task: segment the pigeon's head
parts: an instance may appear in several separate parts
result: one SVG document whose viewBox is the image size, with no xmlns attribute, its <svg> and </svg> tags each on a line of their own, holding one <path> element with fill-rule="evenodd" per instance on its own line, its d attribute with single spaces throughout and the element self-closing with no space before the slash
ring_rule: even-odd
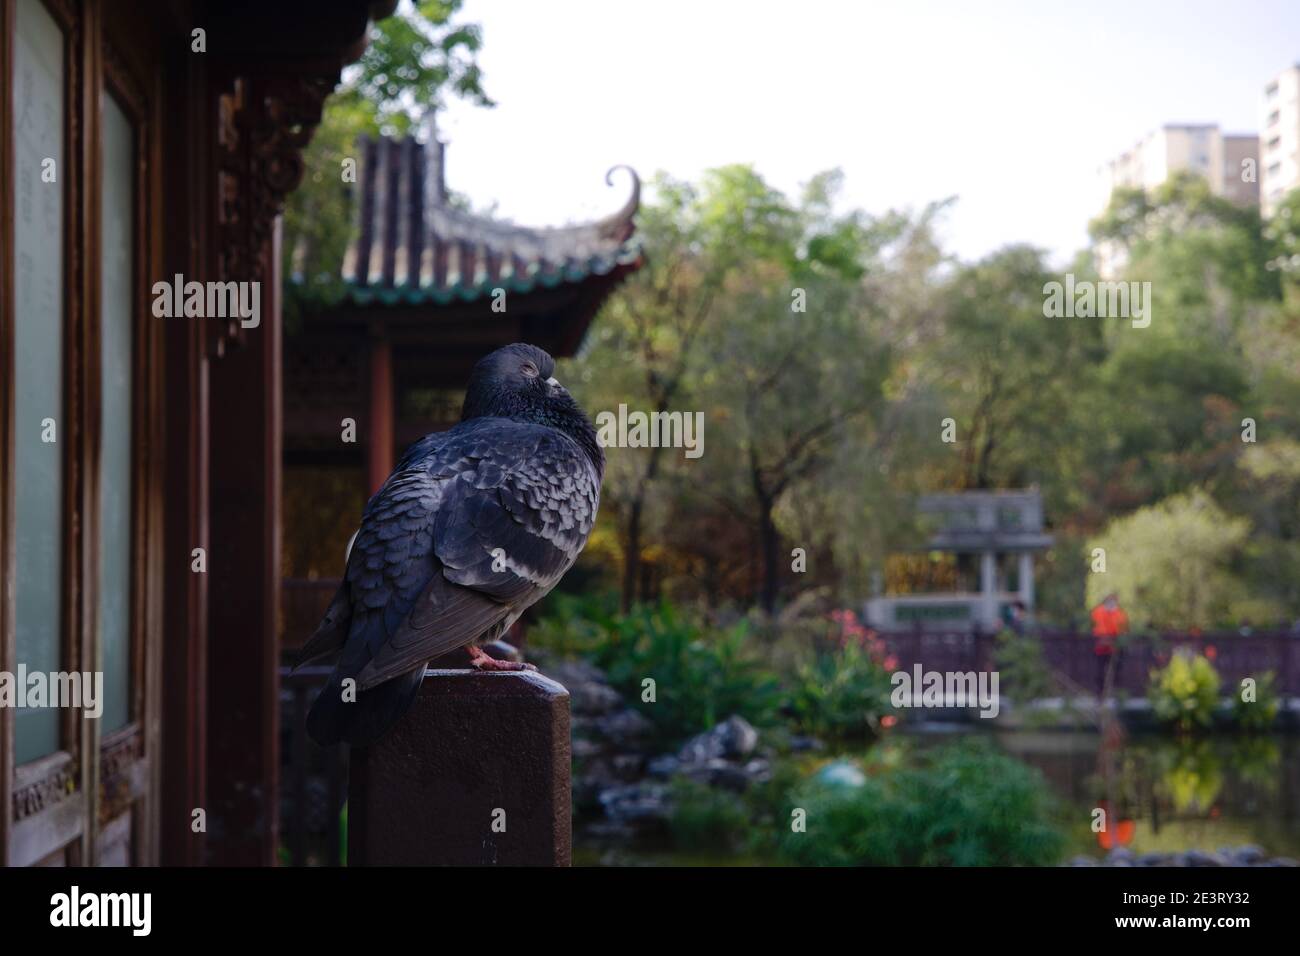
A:
<svg viewBox="0 0 1300 956">
<path fill-rule="evenodd" d="M 591 422 L 571 395 L 554 377 L 555 361 L 545 350 L 529 344 L 517 343 L 500 348 L 481 359 L 472 370 L 462 411 L 462 420 L 486 416 L 501 417 L 552 427 L 567 433 L 587 449 L 599 469 L 603 469 L 604 457 Z"/>
</svg>

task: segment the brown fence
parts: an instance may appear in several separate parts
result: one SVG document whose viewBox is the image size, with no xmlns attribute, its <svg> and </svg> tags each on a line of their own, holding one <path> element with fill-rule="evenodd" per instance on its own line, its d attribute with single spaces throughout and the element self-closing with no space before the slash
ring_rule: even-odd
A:
<svg viewBox="0 0 1300 956">
<path fill-rule="evenodd" d="M 1266 671 L 1274 672 L 1280 692 L 1300 696 L 1300 632 L 1226 632 L 1207 634 L 1173 633 L 1125 637 L 1120 653 L 1114 687 L 1138 696 L 1145 692 L 1151 670 L 1166 663 L 1176 647 L 1186 647 L 1211 658 L 1226 687 L 1248 676 L 1257 679 Z M 997 637 L 989 634 L 951 633 L 893 632 L 880 634 L 901 669 L 911 670 L 918 663 L 927 671 L 985 671 L 995 667 Z M 1092 635 L 1069 632 L 1043 632 L 1034 636 L 1041 642 L 1045 662 L 1056 673 L 1089 692 L 1098 687 L 1098 662 Z"/>
</svg>

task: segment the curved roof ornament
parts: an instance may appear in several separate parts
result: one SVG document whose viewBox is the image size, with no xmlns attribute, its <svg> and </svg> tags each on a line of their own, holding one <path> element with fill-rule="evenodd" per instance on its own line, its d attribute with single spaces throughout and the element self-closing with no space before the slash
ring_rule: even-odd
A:
<svg viewBox="0 0 1300 956">
<path fill-rule="evenodd" d="M 634 168 L 627 164 L 617 164 L 609 169 L 604 177 L 607 186 L 613 186 L 613 174 L 619 170 L 625 170 L 630 174 L 632 181 L 632 191 L 624 205 L 616 212 L 607 217 L 605 222 L 627 224 L 627 233 L 620 238 L 627 238 L 632 232 L 631 223 L 632 219 L 639 210 L 642 184 L 640 177 Z"/>
<path fill-rule="evenodd" d="M 361 141 L 361 170 L 354 202 L 355 225 L 342 267 L 354 301 L 400 302 L 470 300 L 504 286 L 522 292 L 539 285 L 582 282 L 592 277 L 627 273 L 641 265 L 641 246 L 633 237 L 641 193 L 641 178 L 631 166 L 617 164 L 606 171 L 606 184 L 612 187 L 615 171 L 625 169 L 632 178 L 632 191 L 619 210 L 601 219 L 555 227 L 528 227 L 451 205 L 442 178 L 444 150 L 436 136 L 426 143 L 382 137 Z"/>
</svg>

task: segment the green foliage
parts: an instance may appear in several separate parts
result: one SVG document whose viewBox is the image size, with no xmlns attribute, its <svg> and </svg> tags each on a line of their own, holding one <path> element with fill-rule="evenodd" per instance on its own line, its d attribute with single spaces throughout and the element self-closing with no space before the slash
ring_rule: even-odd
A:
<svg viewBox="0 0 1300 956">
<path fill-rule="evenodd" d="M 1237 725 L 1243 729 L 1253 731 L 1261 731 L 1270 728 L 1274 723 L 1280 710 L 1281 700 L 1276 683 L 1276 674 L 1272 671 L 1263 672 L 1256 680 L 1252 701 L 1246 701 L 1244 689 L 1238 687 L 1233 699 L 1233 714 Z"/>
<path fill-rule="evenodd" d="M 796 864 L 827 866 L 958 866 L 1047 865 L 1057 863 L 1066 843 L 1053 821 L 1057 812 L 1040 773 L 983 745 L 965 743 L 937 749 L 901 766 L 869 768 L 864 787 L 828 787 L 811 780 L 790 795 L 790 806 L 806 810 L 806 833 L 793 832 L 787 820 L 777 848 L 784 858 Z"/>
<path fill-rule="evenodd" d="M 615 629 L 615 622 L 618 616 L 616 596 L 601 592 L 579 595 L 556 590 L 551 593 L 540 606 L 546 615 L 530 626 L 528 633 L 528 644 L 566 658 L 581 657 L 596 661 L 609 633 Z"/>
<path fill-rule="evenodd" d="M 1220 678 L 1212 663 L 1202 655 L 1196 655 L 1180 650 L 1173 655 L 1165 667 L 1152 670 L 1147 695 L 1157 718 L 1184 731 L 1209 725 L 1218 702 Z"/>
<path fill-rule="evenodd" d="M 773 188 L 750 166 L 734 165 L 708 171 L 697 184 L 656 176 L 637 225 L 646 263 L 607 304 L 593 329 L 591 344 L 562 374 L 586 408 L 700 409 L 708 421 L 706 454 L 694 461 L 666 449 L 610 449 L 604 491 L 625 569 L 624 605 L 654 596 L 636 592 L 640 581 L 665 580 L 670 596 L 702 596 L 709 601 L 766 599 L 789 578 L 779 538 L 800 536 L 809 525 L 832 529 L 833 547 L 849 561 L 860 552 L 864 535 L 895 516 L 865 512 L 861 503 L 864 455 L 870 455 L 871 482 L 881 486 L 882 463 L 893 454 L 881 429 L 899 427 L 881 416 L 900 415 L 912 394 L 902 387 L 890 392 L 891 353 L 880 332 L 885 323 L 908 323 L 915 271 L 935 265 L 928 219 L 890 214 L 879 218 L 833 208 L 842 177 L 836 170 L 817 175 L 796 200 Z M 639 574 L 641 564 L 654 564 L 654 577 Z M 843 504 L 838 520 L 826 521 L 826 513 Z M 825 581 L 827 564 L 816 564 L 814 572 Z M 750 571 L 757 550 L 760 574 Z"/>
<path fill-rule="evenodd" d="M 402 4 L 394 15 L 372 25 L 367 45 L 358 63 L 347 70 L 345 89 L 373 107 L 373 117 L 378 127 L 387 134 L 403 135 L 427 112 L 443 107 L 446 91 L 482 106 L 495 105 L 482 89 L 482 75 L 476 58 L 483 42 L 479 25 L 452 22 L 462 6 L 462 0 L 422 0 Z"/>
<path fill-rule="evenodd" d="M 560 614 L 534 628 L 535 642 L 546 649 L 581 653 L 604 670 L 610 683 L 655 725 L 662 744 L 671 747 L 737 713 L 759 728 L 774 724 L 781 696 L 776 678 L 764 669 L 748 645 L 748 625 L 744 620 L 727 629 L 709 627 L 703 620 L 667 603 L 639 607 L 627 614 L 602 612 L 579 600 L 559 602 Z M 655 680 L 655 701 L 643 701 L 643 681 L 648 678 Z"/>
<path fill-rule="evenodd" d="M 1089 384 L 1102 351 L 1101 325 L 1097 322 L 1054 319 L 1044 317 L 1044 286 L 1060 277 L 1048 269 L 1042 251 L 1026 246 L 1011 246 L 957 270 L 941 291 L 940 303 L 944 322 L 943 334 L 922 355 L 936 388 L 944 395 L 946 412 L 956 421 L 960 462 L 955 485 L 969 489 L 1017 487 L 1048 481 L 1054 472 L 1073 465 L 1070 444 L 1078 430 L 1079 404 L 1076 397 L 1081 384 Z"/>
<path fill-rule="evenodd" d="M 854 642 L 840 650 L 816 655 L 812 660 L 801 665 L 791 679 L 788 694 L 789 711 L 797 728 L 802 732 L 826 739 L 860 739 L 876 734 L 882 716 L 892 712 L 890 704 L 890 675 L 864 648 Z"/>
<path fill-rule="evenodd" d="M 1148 194 L 1139 189 L 1116 190 L 1106 211 L 1090 225 L 1094 240 L 1117 243 L 1129 259 L 1128 274 L 1134 278 L 1162 277 L 1160 294 L 1165 305 L 1189 307 L 1208 302 L 1216 286 L 1227 289 L 1238 302 L 1254 298 L 1277 298 L 1280 291 L 1277 271 L 1266 267 L 1275 246 L 1265 234 L 1258 208 L 1242 206 L 1212 194 L 1205 178 L 1185 172 L 1176 174 Z"/>
<path fill-rule="evenodd" d="M 1092 607 L 1111 591 L 1117 592 L 1135 630 L 1147 627 L 1179 630 L 1223 623 L 1230 624 L 1238 597 L 1249 590 L 1233 568 L 1251 534 L 1249 520 L 1230 516 L 1206 493 L 1199 490 L 1173 497 L 1111 522 L 1104 533 L 1091 541 L 1089 547 L 1106 549 L 1107 573 L 1089 576 L 1087 600 Z"/>
<path fill-rule="evenodd" d="M 1016 701 L 1022 702 L 1054 696 L 1059 693 L 1059 688 L 1051 670 L 1044 657 L 1042 643 L 1037 637 L 1030 635 L 1020 635 L 1010 630 L 1004 630 L 997 635 L 994 656 L 995 666 L 1000 675 L 1000 689 Z"/>
<path fill-rule="evenodd" d="M 679 777 L 673 780 L 670 791 L 671 806 L 670 829 L 674 844 L 681 849 L 734 852 L 740 849 L 749 838 L 751 830 L 751 818 L 743 798 L 734 792 Z"/>
<path fill-rule="evenodd" d="M 1170 801 L 1178 813 L 1207 813 L 1218 798 L 1224 784 L 1223 761 L 1209 739 L 1200 738 L 1182 738 L 1170 747 L 1160 747 L 1154 753 L 1154 762 L 1157 775 L 1157 790 Z"/>
</svg>

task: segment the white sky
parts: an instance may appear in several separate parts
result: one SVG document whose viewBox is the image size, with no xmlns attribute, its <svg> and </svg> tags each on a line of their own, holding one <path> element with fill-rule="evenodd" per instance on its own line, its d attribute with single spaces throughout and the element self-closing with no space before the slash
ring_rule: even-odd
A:
<svg viewBox="0 0 1300 956">
<path fill-rule="evenodd" d="M 792 193 L 815 172 L 839 165 L 847 174 L 843 202 L 878 213 L 956 194 L 960 199 L 947 221 L 946 240 L 962 258 L 975 258 L 1009 242 L 1026 241 L 1049 249 L 1060 262 L 1085 242 L 1087 221 L 1099 203 L 1096 169 L 1164 122 L 1217 122 L 1228 132 L 1256 132 L 1263 86 L 1274 74 L 1300 59 L 1300 0 L 1080 0 L 911 0 L 907 2 L 663 0 L 466 0 L 462 18 L 483 25 L 485 88 L 500 105 L 488 110 L 454 103 L 441 120 L 449 186 L 521 223 L 543 225 L 588 218 L 616 209 L 627 193 L 626 176 L 605 187 L 604 171 L 615 163 L 631 163 L 646 179 L 658 169 L 686 179 L 726 162 L 752 162 L 773 185 Z"/>
</svg>

